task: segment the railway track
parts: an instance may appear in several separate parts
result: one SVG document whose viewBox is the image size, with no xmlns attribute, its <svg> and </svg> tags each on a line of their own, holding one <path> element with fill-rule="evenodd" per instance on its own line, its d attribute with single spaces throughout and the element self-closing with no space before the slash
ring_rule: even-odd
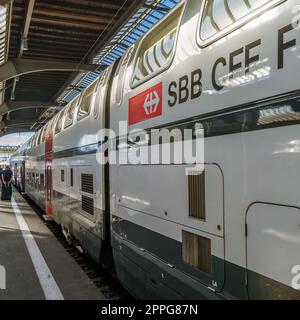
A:
<svg viewBox="0 0 300 320">
<path fill-rule="evenodd" d="M 106 299 L 113 300 L 134 300 L 134 299 L 119 282 L 115 276 L 113 270 L 108 270 L 104 268 L 90 257 L 86 254 L 82 253 L 73 245 L 68 243 L 62 232 L 61 228 L 58 224 L 53 221 L 45 220 L 43 210 L 38 206 L 26 195 L 21 193 L 23 197 L 49 229 L 57 239 L 61 243 L 65 249 L 97 287 L 99 289 Z"/>
</svg>

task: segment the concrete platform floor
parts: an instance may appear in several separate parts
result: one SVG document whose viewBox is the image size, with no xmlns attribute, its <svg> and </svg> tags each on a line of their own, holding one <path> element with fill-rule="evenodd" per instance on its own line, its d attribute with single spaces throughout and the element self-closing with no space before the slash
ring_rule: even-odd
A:
<svg viewBox="0 0 300 320">
<path fill-rule="evenodd" d="M 63 300 L 76 300 L 80 299 L 87 300 L 100 300 L 105 298 L 100 291 L 87 276 L 59 242 L 18 192 L 14 190 L 12 201 L 0 201 L 0 300 Z"/>
</svg>

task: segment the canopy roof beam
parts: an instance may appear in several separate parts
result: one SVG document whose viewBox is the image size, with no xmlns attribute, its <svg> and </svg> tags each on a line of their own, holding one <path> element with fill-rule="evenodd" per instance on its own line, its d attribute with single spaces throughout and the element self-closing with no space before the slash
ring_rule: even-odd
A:
<svg viewBox="0 0 300 320">
<path fill-rule="evenodd" d="M 99 65 L 86 64 L 82 64 L 74 62 L 50 61 L 37 60 L 25 59 L 11 59 L 5 63 L 0 66 L 0 82 L 8 80 L 19 76 L 25 74 L 46 71 L 77 71 L 81 72 L 94 71 L 100 67 Z"/>
<path fill-rule="evenodd" d="M 58 104 L 53 102 L 39 101 L 10 101 L 8 102 L 4 102 L 4 103 L 0 105 L 0 117 L 10 112 L 11 112 L 24 109 L 48 108 L 53 106 L 57 107 L 59 106 Z"/>
<path fill-rule="evenodd" d="M 34 118 L 29 120 L 27 119 L 16 119 L 1 121 L 0 124 L 0 130 L 2 130 L 6 128 L 28 128 L 28 130 L 30 129 L 31 125 L 37 121 L 38 121 L 38 118 Z"/>
</svg>

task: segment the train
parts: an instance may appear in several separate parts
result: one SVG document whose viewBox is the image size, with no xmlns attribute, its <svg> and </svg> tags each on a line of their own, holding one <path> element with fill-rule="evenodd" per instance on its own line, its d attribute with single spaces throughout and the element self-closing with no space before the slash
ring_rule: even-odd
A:
<svg viewBox="0 0 300 320">
<path fill-rule="evenodd" d="M 123 56 L 105 69 L 101 75 L 42 128 L 11 157 L 11 164 L 14 169 L 16 185 L 44 210 L 48 218 L 59 224 L 67 239 L 79 243 L 86 253 L 105 266 L 113 265 L 117 277 L 133 296 L 139 299 L 300 299 L 300 199 L 299 194 L 300 172 L 300 89 L 297 81 L 300 69 L 300 55 L 299 6 L 296 0 L 187 0 L 181 2 L 158 23 L 127 50 Z M 199 127 L 203 133 L 204 145 L 203 170 L 188 176 L 185 171 L 191 166 L 186 163 L 141 162 L 103 161 L 99 157 L 99 149 L 108 144 L 113 146 L 102 154 L 123 157 L 124 151 L 133 154 L 142 146 L 146 151 L 151 147 L 150 130 L 175 130 L 182 133 L 188 129 L 195 133 L 190 140 L 195 141 Z M 114 136 L 105 136 L 102 130 L 115 132 Z"/>
</svg>

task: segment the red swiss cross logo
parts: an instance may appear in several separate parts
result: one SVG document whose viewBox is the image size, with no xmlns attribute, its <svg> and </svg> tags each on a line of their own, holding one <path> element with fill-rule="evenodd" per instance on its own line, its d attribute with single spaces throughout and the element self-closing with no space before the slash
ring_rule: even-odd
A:
<svg viewBox="0 0 300 320">
<path fill-rule="evenodd" d="M 129 99 L 128 114 L 128 124 L 131 125 L 153 118 L 160 116 L 162 113 L 162 82 L 158 84 L 135 96 Z"/>
</svg>

